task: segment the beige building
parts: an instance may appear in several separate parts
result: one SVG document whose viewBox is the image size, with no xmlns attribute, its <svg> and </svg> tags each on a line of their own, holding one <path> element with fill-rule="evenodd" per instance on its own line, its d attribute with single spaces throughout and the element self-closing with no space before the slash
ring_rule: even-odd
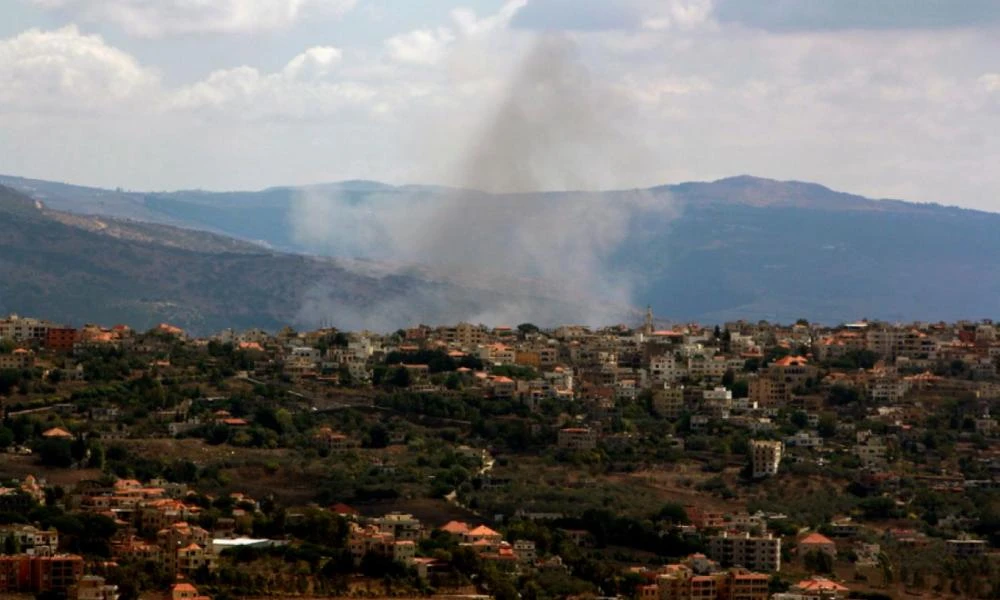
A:
<svg viewBox="0 0 1000 600">
<path fill-rule="evenodd" d="M 709 538 L 707 556 L 725 566 L 737 566 L 761 572 L 776 572 L 781 570 L 781 539 L 768 534 L 763 536 L 753 536 L 748 533 L 737 535 L 725 533 Z"/>
<path fill-rule="evenodd" d="M 782 457 L 783 449 L 783 445 L 781 441 L 761 440 L 752 440 L 750 445 L 752 477 L 756 479 L 775 475 L 778 471 Z"/>
</svg>

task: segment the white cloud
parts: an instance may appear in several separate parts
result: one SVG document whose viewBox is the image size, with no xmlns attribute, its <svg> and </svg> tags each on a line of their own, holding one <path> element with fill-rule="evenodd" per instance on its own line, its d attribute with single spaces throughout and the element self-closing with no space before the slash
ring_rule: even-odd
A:
<svg viewBox="0 0 1000 600">
<path fill-rule="evenodd" d="M 1000 92 L 1000 73 L 989 73 L 983 75 L 978 78 L 978 82 L 982 88 L 988 92 Z"/>
<path fill-rule="evenodd" d="M 283 72 L 288 78 L 314 78 L 326 76 L 342 60 L 342 50 L 329 46 L 318 46 L 309 49 L 293 58 L 285 67 Z"/>
<path fill-rule="evenodd" d="M 713 11 L 713 4 L 711 0 L 658 0 L 642 20 L 643 28 L 656 31 L 672 29 L 690 30 L 711 22 Z"/>
<path fill-rule="evenodd" d="M 160 37 L 176 35 L 215 33 L 246 33 L 288 28 L 312 12 L 335 15 L 343 14 L 354 7 L 357 0 L 28 0 L 44 8 L 63 10 L 91 22 L 111 22 L 121 27 L 131 35 L 139 37 Z"/>
<path fill-rule="evenodd" d="M 456 8 L 451 13 L 452 19 L 461 34 L 466 37 L 484 34 L 507 28 L 516 14 L 528 4 L 528 0 L 507 0 L 495 14 L 480 18 L 472 10 L 465 8 Z"/>
<path fill-rule="evenodd" d="M 63 112 L 88 112 L 121 108 L 123 104 L 143 100 L 148 94 L 156 92 L 158 85 L 157 74 L 142 66 L 131 56 L 107 44 L 99 35 L 82 35 L 76 26 L 70 25 L 57 30 L 47 31 L 32 29 L 0 42 L 0 111 Z"/>
<path fill-rule="evenodd" d="M 353 81 L 339 81 L 325 78 L 331 68 L 340 58 L 339 50 L 329 47 L 315 47 L 293 58 L 279 73 L 263 73 L 249 65 L 212 72 L 206 79 L 175 91 L 166 102 L 168 110 L 220 113 L 236 119 L 254 120 L 271 118 L 286 119 L 309 119 L 332 115 L 346 108 L 364 109 L 371 106 L 378 93 L 371 85 Z"/>
<path fill-rule="evenodd" d="M 417 30 L 389 38 L 386 42 L 386 47 L 391 58 L 399 62 L 426 65 L 433 65 L 441 61 L 445 56 L 449 46 L 456 38 L 450 29 L 443 27 L 432 30 L 426 29 Z"/>
<path fill-rule="evenodd" d="M 472 10 L 465 8 L 457 8 L 451 11 L 452 25 L 429 29 L 420 29 L 394 36 L 386 40 L 385 44 L 389 57 L 398 62 L 431 66 L 438 64 L 448 56 L 450 50 L 456 42 L 483 38 L 506 29 L 517 12 L 527 4 L 527 0 L 508 0 L 496 13 L 481 18 Z"/>
</svg>

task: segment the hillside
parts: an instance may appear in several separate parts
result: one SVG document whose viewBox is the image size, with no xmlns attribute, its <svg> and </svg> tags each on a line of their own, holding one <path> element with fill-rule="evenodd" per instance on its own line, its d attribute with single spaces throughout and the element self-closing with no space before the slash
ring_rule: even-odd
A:
<svg viewBox="0 0 1000 600">
<path fill-rule="evenodd" d="M 484 298 L 495 293 L 400 273 L 387 273 L 360 264 L 271 252 L 240 242 L 198 232 L 114 221 L 114 227 L 97 228 L 92 220 L 63 214 L 8 188 L 0 187 L 0 272 L 4 273 L 0 293 L 0 313 L 44 314 L 51 319 L 78 325 L 86 322 L 125 323 L 141 329 L 166 320 L 197 333 L 210 333 L 226 327 L 244 328 L 254 326 L 276 329 L 288 324 L 307 326 L 330 320 L 343 327 L 370 326 L 389 327 L 390 323 L 412 320 L 444 321 L 447 310 L 475 311 Z M 406 304 L 386 303 L 399 298 L 407 298 Z"/>
<path fill-rule="evenodd" d="M 379 269 L 388 263 L 402 266 L 380 272 L 412 274 L 413 256 L 406 252 L 371 254 L 373 244 L 356 244 L 354 231 L 391 238 L 381 225 L 394 210 L 438 211 L 442 214 L 461 196 L 468 213 L 449 224 L 460 226 L 492 217 L 506 219 L 500 237 L 520 235 L 517 209 L 499 213 L 496 206 L 559 205 L 571 210 L 581 202 L 605 203 L 627 212 L 628 229 L 597 255 L 603 275 L 628 273 L 632 306 L 652 305 L 657 314 L 672 319 L 716 321 L 735 318 L 791 320 L 802 317 L 829 323 L 865 317 L 893 320 L 926 320 L 993 317 L 1000 311 L 1000 267 L 994 259 L 1000 252 L 1000 215 L 937 205 L 870 199 L 803 182 L 785 182 L 742 176 L 711 182 L 696 182 L 657 187 L 642 192 L 673 209 L 649 215 L 629 208 L 627 192 L 504 195 L 474 194 L 430 186 L 396 186 L 360 181 L 301 188 L 273 188 L 257 192 L 201 192 L 143 193 L 112 191 L 0 176 L 0 181 L 41 199 L 52 208 L 84 214 L 99 214 L 210 231 L 289 252 L 379 260 Z M 497 289 L 481 268 L 470 285 L 467 273 L 455 278 L 435 264 L 423 265 L 418 276 L 483 289 Z M 300 235 L 303 197 L 310 197 L 308 220 L 329 220 L 333 233 L 322 240 Z M 569 237 L 587 236 L 590 231 L 567 218 L 552 225 Z M 458 254 L 477 248 L 484 238 L 452 236 Z M 548 310 L 541 316 L 527 314 L 524 318 L 576 319 L 578 313 L 563 314 Z M 460 318 L 469 316 L 448 306 L 440 314 Z M 524 292 L 508 284 L 501 286 L 515 295 Z M 530 259 L 553 254 L 539 251 Z"/>
</svg>

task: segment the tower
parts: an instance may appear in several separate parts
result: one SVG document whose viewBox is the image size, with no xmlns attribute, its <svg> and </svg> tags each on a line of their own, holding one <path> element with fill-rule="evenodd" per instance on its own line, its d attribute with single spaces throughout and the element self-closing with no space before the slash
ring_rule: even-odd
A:
<svg viewBox="0 0 1000 600">
<path fill-rule="evenodd" d="M 651 305 L 647 305 L 647 308 L 643 330 L 644 335 L 648 336 L 652 334 L 654 329 L 653 322 L 653 313 Z"/>
</svg>

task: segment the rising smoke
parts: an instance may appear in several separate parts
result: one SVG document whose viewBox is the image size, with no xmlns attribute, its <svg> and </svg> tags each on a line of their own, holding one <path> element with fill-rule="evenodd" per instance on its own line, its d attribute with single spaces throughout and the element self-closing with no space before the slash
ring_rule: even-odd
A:
<svg viewBox="0 0 1000 600">
<path fill-rule="evenodd" d="M 640 191 L 605 193 L 594 191 L 619 184 L 615 174 L 629 171 L 649 155 L 624 133 L 627 111 L 617 104 L 614 94 L 592 82 L 572 43 L 560 37 L 542 37 L 525 57 L 492 117 L 467 150 L 455 190 L 411 193 L 383 192 L 358 203 L 348 195 L 306 191 L 296 204 L 292 217 L 300 241 L 334 254 L 359 256 L 390 263 L 395 273 L 411 273 L 412 265 L 424 265 L 466 290 L 467 296 L 438 287 L 388 299 L 373 306 L 355 307 L 324 304 L 327 288 L 321 285 L 311 292 L 300 316 L 304 322 L 331 319 L 341 327 L 390 329 L 421 320 L 426 322 L 467 320 L 490 324 L 532 322 L 548 325 L 571 322 L 597 324 L 619 322 L 630 312 L 637 283 L 635 275 L 613 269 L 609 259 L 644 219 L 668 220 L 675 210 L 668 197 Z"/>
</svg>

